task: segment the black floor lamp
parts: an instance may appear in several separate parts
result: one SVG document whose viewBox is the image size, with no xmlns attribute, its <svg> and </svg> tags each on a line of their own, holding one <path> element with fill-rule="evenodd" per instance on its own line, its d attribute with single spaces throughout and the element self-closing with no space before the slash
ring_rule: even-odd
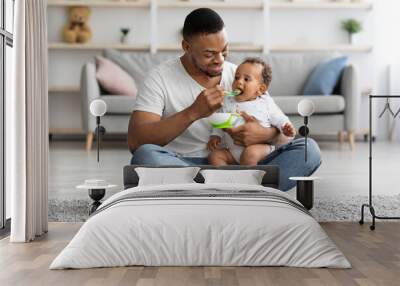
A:
<svg viewBox="0 0 400 286">
<path fill-rule="evenodd" d="M 107 107 L 106 103 L 102 100 L 100 99 L 96 99 L 91 102 L 90 107 L 90 111 L 92 115 L 96 117 L 96 130 L 95 130 L 97 142 L 97 161 L 99 164 L 99 159 L 100 139 L 100 135 L 104 135 L 105 133 L 105 129 L 104 127 L 100 125 L 100 118 L 106 113 Z"/>
<path fill-rule="evenodd" d="M 289 179 L 296 181 L 296 199 L 303 204 L 303 206 L 309 210 L 313 207 L 314 195 L 314 180 L 318 179 L 317 177 L 313 177 L 290 177 Z M 315 107 L 313 101 L 309 99 L 304 99 L 299 102 L 298 107 L 298 112 L 304 119 L 304 125 L 299 128 L 299 134 L 305 138 L 305 150 L 304 159 L 306 163 L 308 158 L 307 149 L 307 139 L 309 134 L 309 130 L 308 126 L 309 118 L 315 111 Z"/>
<path fill-rule="evenodd" d="M 85 180 L 84 184 L 76 187 L 82 189 L 87 189 L 89 196 L 93 201 L 89 208 L 89 215 L 93 213 L 101 204 L 100 200 L 105 196 L 106 189 L 116 187 L 117 185 L 108 184 L 106 180 L 100 179 L 88 179 L 90 180 Z M 90 111 L 92 115 L 96 117 L 96 130 L 95 130 L 97 142 L 97 159 L 98 165 L 100 162 L 100 143 L 101 135 L 105 135 L 105 128 L 101 124 L 101 117 L 106 113 L 107 107 L 106 103 L 100 99 L 96 99 L 91 102 L 90 107 Z"/>
</svg>

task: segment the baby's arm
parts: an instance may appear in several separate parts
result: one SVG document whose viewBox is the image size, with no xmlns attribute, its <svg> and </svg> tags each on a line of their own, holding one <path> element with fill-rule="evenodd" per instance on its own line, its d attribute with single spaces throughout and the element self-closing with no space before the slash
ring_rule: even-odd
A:
<svg viewBox="0 0 400 286">
<path fill-rule="evenodd" d="M 285 123 L 284 124 L 281 129 L 283 134 L 288 137 L 294 137 L 296 134 L 296 130 L 292 123 L 289 121 Z"/>
<path fill-rule="evenodd" d="M 268 113 L 270 120 L 271 125 L 276 126 L 282 133 L 284 135 L 287 137 L 292 138 L 296 135 L 296 131 L 293 125 L 288 118 L 276 104 L 272 98 L 272 97 L 268 96 L 267 101 L 267 107 Z"/>
<path fill-rule="evenodd" d="M 221 137 L 215 135 L 211 135 L 209 140 L 207 144 L 207 149 L 210 151 L 214 151 L 218 146 L 221 142 Z"/>
</svg>

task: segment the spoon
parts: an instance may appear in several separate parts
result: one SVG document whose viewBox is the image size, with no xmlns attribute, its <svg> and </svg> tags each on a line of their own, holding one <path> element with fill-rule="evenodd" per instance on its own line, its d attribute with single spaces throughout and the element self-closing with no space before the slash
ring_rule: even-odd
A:
<svg viewBox="0 0 400 286">
<path fill-rule="evenodd" d="M 224 91 L 224 94 L 225 96 L 229 96 L 233 97 L 238 95 L 241 94 L 242 91 L 238 89 L 233 90 L 235 91 Z"/>
</svg>

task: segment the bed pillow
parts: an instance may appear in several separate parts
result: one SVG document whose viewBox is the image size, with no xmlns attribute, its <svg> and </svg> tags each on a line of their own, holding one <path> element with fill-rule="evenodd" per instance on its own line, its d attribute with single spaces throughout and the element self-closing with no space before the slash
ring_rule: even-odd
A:
<svg viewBox="0 0 400 286">
<path fill-rule="evenodd" d="M 194 180 L 200 169 L 199 167 L 192 167 L 170 168 L 156 168 L 137 167 L 135 170 L 139 178 L 138 186 L 156 185 L 175 184 L 196 183 Z"/>
<path fill-rule="evenodd" d="M 136 96 L 138 91 L 135 81 L 131 76 L 116 64 L 110 60 L 103 57 L 97 56 L 96 59 L 96 78 L 101 87 L 110 94 L 121 95 Z"/>
<path fill-rule="evenodd" d="M 343 56 L 325 61 L 321 63 L 316 66 L 307 80 L 303 90 L 303 95 L 331 95 L 339 79 L 342 72 L 346 65 L 347 61 L 347 57 Z"/>
<path fill-rule="evenodd" d="M 239 184 L 258 185 L 262 185 L 262 180 L 266 172 L 262 170 L 225 170 L 208 169 L 200 171 L 200 173 L 204 179 L 204 183 L 232 183 Z"/>
</svg>

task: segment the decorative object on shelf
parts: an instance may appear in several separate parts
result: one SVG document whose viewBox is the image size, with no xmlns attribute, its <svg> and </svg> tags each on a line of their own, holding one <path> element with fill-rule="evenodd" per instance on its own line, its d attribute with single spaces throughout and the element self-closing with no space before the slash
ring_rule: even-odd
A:
<svg viewBox="0 0 400 286">
<path fill-rule="evenodd" d="M 320 0 L 290 0 L 290 2 L 297 3 L 319 3 L 322 1 Z"/>
<path fill-rule="evenodd" d="M 351 0 L 334 0 L 335 2 L 342 3 L 350 3 L 353 1 Z"/>
<path fill-rule="evenodd" d="M 349 43 L 351 44 L 355 44 L 355 35 L 361 31 L 362 29 L 362 23 L 359 21 L 355 19 L 349 19 L 342 21 L 342 29 L 348 32 L 349 38 Z"/>
<path fill-rule="evenodd" d="M 130 28 L 121 28 L 120 30 L 121 32 L 120 43 L 125 44 L 128 42 L 128 35 L 130 31 Z"/>
<path fill-rule="evenodd" d="M 300 135 L 305 137 L 305 162 L 307 162 L 307 138 L 309 133 L 308 122 L 308 118 L 314 113 L 315 109 L 315 107 L 313 101 L 309 99 L 302 99 L 298 104 L 298 112 L 303 118 L 304 116 L 304 125 L 299 128 L 299 133 Z"/>
<path fill-rule="evenodd" d="M 178 32 L 178 38 L 180 42 L 183 38 L 183 27 L 179 29 Z"/>
<path fill-rule="evenodd" d="M 86 43 L 91 39 L 92 35 L 91 30 L 88 24 L 89 14 L 90 16 L 90 11 L 89 7 L 80 6 L 78 7 L 73 7 L 69 8 L 69 15 L 68 22 L 65 26 L 63 30 L 63 38 L 65 42 L 72 43 Z"/>
<path fill-rule="evenodd" d="M 364 208 L 368 208 L 372 217 L 372 223 L 370 226 L 370 230 L 375 230 L 375 220 L 380 219 L 395 220 L 400 219 L 400 216 L 383 216 L 377 215 L 372 201 L 372 186 L 373 188 L 372 179 L 372 137 L 373 139 L 372 132 L 372 99 L 386 99 L 387 101 L 383 112 L 385 112 L 388 105 L 390 109 L 390 104 L 388 100 L 394 98 L 400 99 L 400 95 L 369 95 L 369 153 L 369 199 L 368 203 L 362 204 L 361 209 L 361 218 L 359 222 L 362 225 L 364 222 Z M 394 114 L 391 112 L 392 116 Z M 397 115 L 398 111 L 396 114 Z"/>
<path fill-rule="evenodd" d="M 100 200 L 104 197 L 107 188 L 117 187 L 114 185 L 108 184 L 105 180 L 101 179 L 91 179 L 85 180 L 85 184 L 77 186 L 78 189 L 88 189 L 89 196 L 94 202 L 90 205 L 89 210 L 89 215 L 96 211 L 96 210 L 101 204 Z M 107 107 L 106 103 L 100 99 L 96 99 L 91 102 L 90 107 L 90 111 L 92 115 L 96 117 L 96 121 L 97 127 L 96 126 L 97 146 L 97 161 L 99 166 L 99 157 L 100 139 L 100 135 L 105 135 L 105 129 L 100 124 L 100 117 L 106 113 Z"/>
</svg>

